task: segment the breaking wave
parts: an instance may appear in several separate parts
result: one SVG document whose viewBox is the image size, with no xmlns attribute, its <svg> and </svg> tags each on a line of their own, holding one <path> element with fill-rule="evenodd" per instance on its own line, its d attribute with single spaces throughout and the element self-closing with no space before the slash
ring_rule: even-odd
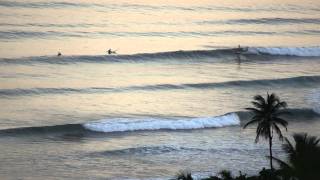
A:
<svg viewBox="0 0 320 180">
<path fill-rule="evenodd" d="M 81 124 L 66 124 L 49 126 L 31 127 L 23 127 L 19 128 L 7 129 L 0 130 L 0 135 L 35 135 L 48 134 L 61 136 L 63 138 L 81 137 L 95 133 L 104 133 L 121 132 L 142 131 L 165 130 L 182 130 L 193 129 L 212 128 L 216 128 L 235 125 L 240 125 L 240 119 L 236 113 L 229 113 L 221 116 L 209 117 L 203 117 L 193 118 L 189 117 L 169 118 L 159 118 L 148 117 L 142 118 L 111 118 L 94 121 Z"/>
<path fill-rule="evenodd" d="M 230 113 L 222 116 L 210 117 L 189 118 L 177 119 L 163 119 L 153 118 L 131 119 L 123 118 L 109 119 L 105 119 L 93 122 L 89 122 L 82 125 L 87 129 L 92 131 L 105 132 L 124 132 L 128 131 L 151 130 L 159 130 L 163 129 L 168 130 L 180 130 L 191 129 L 214 128 L 227 126 L 238 125 L 240 124 L 240 120 L 237 114 L 233 113 Z"/>
<path fill-rule="evenodd" d="M 245 111 L 239 111 L 225 114 L 221 116 L 205 117 L 162 117 L 156 118 L 152 117 L 136 118 L 111 118 L 79 124 L 66 124 L 49 126 L 31 127 L 25 127 L 0 130 L 0 135 L 11 136 L 18 136 L 49 135 L 52 137 L 56 137 L 60 140 L 70 140 L 81 139 L 82 137 L 107 133 L 142 131 L 169 130 L 188 130 L 193 129 L 216 128 L 241 125 L 241 121 L 245 122 L 251 118 L 250 112 Z M 316 113 L 314 109 L 288 109 L 289 114 L 284 118 L 295 121 L 317 120 L 320 116 L 320 112 Z M 176 150 L 168 148 L 159 150 L 159 151 Z M 151 150 L 147 148 L 141 151 L 148 151 Z M 136 151 L 128 149 L 129 152 Z M 122 152 L 115 152 L 118 153 Z"/>
<path fill-rule="evenodd" d="M 257 54 L 275 55 L 294 56 L 309 57 L 313 57 L 320 56 L 320 47 L 249 47 L 248 49 L 248 53 Z"/>
</svg>

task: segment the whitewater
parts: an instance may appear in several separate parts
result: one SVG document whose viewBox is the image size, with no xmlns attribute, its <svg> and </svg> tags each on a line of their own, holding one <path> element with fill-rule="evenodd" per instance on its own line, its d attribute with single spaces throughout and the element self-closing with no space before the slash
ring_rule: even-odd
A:
<svg viewBox="0 0 320 180">
<path fill-rule="evenodd" d="M 268 146 L 266 141 L 261 140 L 258 144 L 254 143 L 256 130 L 253 126 L 245 130 L 241 127 L 250 119 L 251 115 L 245 108 L 250 107 L 254 96 L 258 94 L 265 96 L 269 93 L 275 93 L 288 104 L 289 115 L 283 116 L 289 123 L 287 132 L 283 130 L 284 135 L 289 137 L 296 132 L 304 132 L 320 137 L 320 62 L 319 1 L 309 0 L 303 3 L 293 0 L 279 2 L 243 0 L 219 0 L 214 2 L 174 1 L 108 1 L 94 0 L 89 2 L 84 0 L 73 2 L 51 0 L 9 1 L 0 1 L 0 175 L 2 179 L 169 179 L 185 168 L 200 177 L 208 176 L 227 168 L 237 174 L 239 170 L 249 174 L 254 174 L 264 167 L 268 167 Z M 285 159 L 280 140 L 274 139 L 274 155 Z M 115 50 L 117 54 L 107 55 L 107 49 Z"/>
</svg>

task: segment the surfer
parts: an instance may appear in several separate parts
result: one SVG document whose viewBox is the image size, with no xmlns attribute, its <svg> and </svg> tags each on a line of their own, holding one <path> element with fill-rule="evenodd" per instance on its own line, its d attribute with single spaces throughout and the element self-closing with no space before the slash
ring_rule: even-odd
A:
<svg viewBox="0 0 320 180">
<path fill-rule="evenodd" d="M 109 49 L 107 52 L 109 55 L 114 54 L 116 54 L 116 50 L 114 51 L 111 50 L 113 49 Z"/>
<path fill-rule="evenodd" d="M 240 66 L 241 63 L 241 55 L 246 52 L 248 51 L 248 47 L 244 48 L 239 45 L 237 46 L 239 47 L 234 50 L 237 57 L 237 61 Z"/>
<path fill-rule="evenodd" d="M 248 51 L 248 47 L 246 47 L 244 48 L 239 45 L 238 44 L 238 48 L 235 49 L 235 53 L 238 54 L 242 54 L 240 53 L 247 52 Z"/>
</svg>

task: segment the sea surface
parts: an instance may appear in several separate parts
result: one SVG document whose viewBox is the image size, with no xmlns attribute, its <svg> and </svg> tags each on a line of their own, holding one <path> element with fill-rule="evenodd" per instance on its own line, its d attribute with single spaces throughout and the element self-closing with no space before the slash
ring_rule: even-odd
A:
<svg viewBox="0 0 320 180">
<path fill-rule="evenodd" d="M 282 130 L 289 139 L 293 133 L 304 132 L 320 137 L 320 1 L 314 0 L 301 1 L 295 0 L 284 0 L 280 1 L 262 0 L 168 1 L 160 0 L 149 1 L 141 0 L 132 1 L 122 0 L 115 1 L 17 0 L 0 0 L 0 179 L 25 179 L 29 180 L 58 179 L 170 179 L 181 170 L 190 170 L 195 176 L 202 177 L 212 175 L 223 169 L 231 170 L 236 174 L 240 171 L 253 175 L 264 167 L 268 168 L 268 143 L 262 139 L 255 145 L 255 127 L 241 128 L 252 116 L 244 109 L 251 106 L 253 96 L 275 93 L 288 104 L 288 110 L 292 113 L 285 117 L 289 122 L 288 131 Z M 274 155 L 285 160 L 285 155 L 281 148 L 282 141 L 274 140 Z M 116 50 L 117 54 L 107 55 L 107 49 Z M 238 44 L 246 51 L 238 54 Z M 59 51 L 63 56 L 56 56 Z"/>
</svg>

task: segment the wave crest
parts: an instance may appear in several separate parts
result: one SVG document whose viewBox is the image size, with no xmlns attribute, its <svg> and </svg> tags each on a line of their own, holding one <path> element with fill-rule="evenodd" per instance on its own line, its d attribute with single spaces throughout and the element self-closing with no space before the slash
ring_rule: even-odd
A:
<svg viewBox="0 0 320 180">
<path fill-rule="evenodd" d="M 254 54 L 258 54 L 277 55 L 293 56 L 310 57 L 315 57 L 320 56 L 320 47 L 249 47 L 248 49 L 248 53 Z"/>
</svg>

